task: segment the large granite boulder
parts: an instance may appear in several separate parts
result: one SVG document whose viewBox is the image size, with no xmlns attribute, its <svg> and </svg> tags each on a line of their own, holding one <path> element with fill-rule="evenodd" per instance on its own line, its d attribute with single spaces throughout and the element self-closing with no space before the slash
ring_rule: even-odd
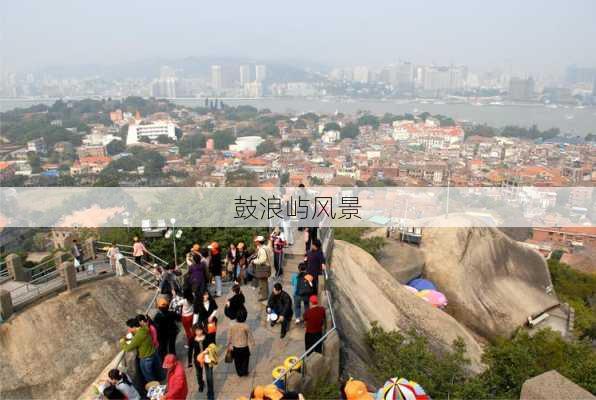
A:
<svg viewBox="0 0 596 400">
<path fill-rule="evenodd" d="M 497 228 L 424 228 L 421 246 L 425 259 L 424 276 L 436 284 L 439 290 L 447 296 L 449 303 L 448 310 L 458 321 L 484 337 L 508 336 L 525 323 L 528 317 L 542 312 L 559 303 L 554 294 L 547 294 L 547 290 L 552 284 L 546 263 L 540 254 L 515 242 Z"/>
<path fill-rule="evenodd" d="M 398 330 L 406 333 L 411 329 L 415 329 L 429 339 L 431 346 L 437 351 L 444 351 L 450 349 L 453 341 L 460 337 L 464 340 L 467 350 L 467 356 L 471 361 L 471 368 L 475 373 L 482 370 L 481 358 L 482 348 L 470 333 L 452 317 L 445 312 L 433 307 L 407 290 L 368 253 L 356 246 L 336 239 L 332 263 L 333 274 L 329 284 L 334 302 L 338 328 L 342 342 L 342 359 L 343 373 L 358 377 L 372 383 L 378 384 L 370 372 L 369 367 L 374 361 L 365 340 L 372 323 L 376 321 L 385 330 Z"/>
</svg>

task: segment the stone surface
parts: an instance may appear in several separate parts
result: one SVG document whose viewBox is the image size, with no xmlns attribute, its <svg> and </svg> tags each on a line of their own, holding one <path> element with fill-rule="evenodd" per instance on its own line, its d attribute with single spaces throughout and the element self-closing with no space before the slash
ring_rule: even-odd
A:
<svg viewBox="0 0 596 400">
<path fill-rule="evenodd" d="M 552 284 L 547 266 L 542 256 L 533 250 L 522 246 L 497 229 L 491 228 L 424 228 L 421 247 L 425 258 L 424 275 L 436 284 L 439 290 L 447 296 L 449 303 L 448 312 L 459 321 L 484 337 L 491 338 L 510 335 L 519 327 L 525 324 L 528 316 L 542 312 L 558 303 L 556 296 L 547 294 L 546 289 Z"/>
<path fill-rule="evenodd" d="M 152 296 L 151 292 L 140 290 L 138 284 L 130 278 L 108 278 L 78 288 L 71 292 L 66 292 L 25 309 L 0 326 L 0 399 L 25 398 L 76 398 L 84 387 L 88 386 L 114 357 L 118 351 L 116 343 L 126 330 L 124 321 L 142 311 Z"/>
<path fill-rule="evenodd" d="M 520 400 L 549 400 L 553 399 L 562 400 L 591 400 L 596 399 L 596 397 L 586 390 L 579 386 L 560 374 L 555 369 L 542 374 L 525 381 L 521 389 Z"/>
<path fill-rule="evenodd" d="M 372 323 L 376 321 L 385 329 L 406 332 L 411 329 L 415 329 L 429 339 L 430 346 L 439 351 L 450 349 L 453 341 L 460 337 L 464 340 L 473 371 L 481 371 L 483 367 L 480 360 L 482 350 L 479 344 L 466 328 L 445 312 L 433 307 L 407 290 L 369 254 L 357 246 L 337 240 L 335 244 L 331 284 L 331 291 L 334 301 L 339 332 L 342 342 L 342 356 L 343 375 L 356 376 L 370 383 L 382 384 L 372 377 L 369 367 L 373 360 L 365 340 Z"/>
</svg>

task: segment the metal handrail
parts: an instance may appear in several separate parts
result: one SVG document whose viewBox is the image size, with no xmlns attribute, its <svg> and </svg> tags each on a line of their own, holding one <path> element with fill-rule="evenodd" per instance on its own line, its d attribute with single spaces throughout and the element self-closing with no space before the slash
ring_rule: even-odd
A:
<svg viewBox="0 0 596 400">
<path fill-rule="evenodd" d="M 154 276 L 154 272 L 142 266 L 137 263 L 132 259 L 128 257 L 125 257 L 127 264 L 130 263 L 141 269 L 146 272 L 151 274 L 151 276 Z M 127 272 L 131 273 L 133 275 L 137 278 L 150 285 L 157 289 L 158 288 L 160 288 L 153 282 L 151 282 L 137 274 L 133 272 L 128 270 L 128 268 L 127 267 Z"/>
<path fill-rule="evenodd" d="M 283 374 L 273 381 L 273 385 L 277 385 L 282 379 L 285 387 L 287 383 L 287 377 L 296 365 L 302 363 L 302 372 L 304 373 L 306 366 L 306 359 L 314 350 L 318 346 L 324 342 L 328 336 L 337 330 L 337 327 L 332 304 L 331 296 L 327 288 L 327 284 L 329 277 L 327 267 L 324 271 L 325 281 L 325 287 L 324 292 L 327 298 L 328 307 L 331 318 L 332 325 L 323 336 L 302 354 L 295 362 L 291 364 L 290 368 L 286 369 Z M 331 232 L 330 228 L 325 238 L 323 247 L 327 250 L 329 249 L 329 243 Z"/>
<path fill-rule="evenodd" d="M 146 253 L 153 258 L 159 261 L 164 265 L 168 265 L 168 262 L 160 257 L 156 255 L 152 252 L 146 249 Z M 119 248 L 128 248 L 132 249 L 133 247 L 132 245 L 120 244 L 117 243 L 116 246 Z M 101 241 L 96 241 L 98 244 L 111 246 L 113 244 L 112 243 Z M 126 252 L 121 250 L 120 252 L 124 254 Z M 132 254 L 132 251 L 127 253 Z"/>
</svg>

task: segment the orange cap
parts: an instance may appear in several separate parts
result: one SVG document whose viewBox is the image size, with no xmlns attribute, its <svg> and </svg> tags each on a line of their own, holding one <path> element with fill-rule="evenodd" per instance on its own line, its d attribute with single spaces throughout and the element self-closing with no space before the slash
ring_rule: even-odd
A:
<svg viewBox="0 0 596 400">
<path fill-rule="evenodd" d="M 349 380 L 346 384 L 344 391 L 346 395 L 347 400 L 373 400 L 373 398 L 368 391 L 367 385 L 363 382 L 358 380 Z"/>
</svg>

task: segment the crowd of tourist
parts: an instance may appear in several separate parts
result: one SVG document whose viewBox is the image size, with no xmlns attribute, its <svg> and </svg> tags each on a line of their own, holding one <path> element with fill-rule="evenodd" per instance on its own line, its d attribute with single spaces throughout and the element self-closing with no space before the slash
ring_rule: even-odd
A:
<svg viewBox="0 0 596 400">
<path fill-rule="evenodd" d="M 283 285 L 284 250 L 289 244 L 283 231 L 276 227 L 268 239 L 258 235 L 254 240 L 254 251 L 250 251 L 244 242 L 232 243 L 222 257 L 222 250 L 216 241 L 204 247 L 197 243 L 193 244 L 186 256 L 188 267 L 184 273 L 172 265 L 164 267 L 159 273 L 159 293 L 155 303 L 157 310 L 154 315 L 137 315 L 126 321 L 127 335 L 119 341 L 123 352 L 134 352 L 139 375 L 135 382 L 125 373 L 117 369 L 110 370 L 107 381 L 101 387 L 100 395 L 109 399 L 138 399 L 148 396 L 164 400 L 187 399 L 189 391 L 185 368 L 194 368 L 199 393 L 206 391 L 207 400 L 215 399 L 214 370 L 220 362 L 233 363 L 238 377 L 248 377 L 251 353 L 255 349 L 255 341 L 251 325 L 246 322 L 249 316 L 243 287 L 256 291 L 258 303 L 263 305 L 271 327 L 280 325 L 280 337 L 284 339 L 294 321 L 296 325 L 304 324 L 305 350 L 322 352 L 322 344 L 313 347 L 323 335 L 326 324 L 326 310 L 318 304 L 319 277 L 326 267 L 320 240 L 312 237 L 307 239 L 310 246 L 292 279 L 293 291 L 285 291 Z M 269 386 L 254 387 L 251 399 L 265 399 L 300 398 L 294 393 L 287 393 Z M 136 237 L 133 246 L 134 263 L 141 265 L 148 248 Z M 126 264 L 118 265 L 122 257 L 117 245 L 113 244 L 107 252 L 117 272 Z M 219 319 L 225 317 L 230 320 L 226 341 L 217 340 Z M 223 280 L 226 276 L 231 283 L 230 295 L 225 301 L 222 314 L 217 299 L 223 295 Z M 186 353 L 186 358 L 175 347 L 181 332 Z M 163 387 L 162 392 L 150 388 Z"/>
</svg>

